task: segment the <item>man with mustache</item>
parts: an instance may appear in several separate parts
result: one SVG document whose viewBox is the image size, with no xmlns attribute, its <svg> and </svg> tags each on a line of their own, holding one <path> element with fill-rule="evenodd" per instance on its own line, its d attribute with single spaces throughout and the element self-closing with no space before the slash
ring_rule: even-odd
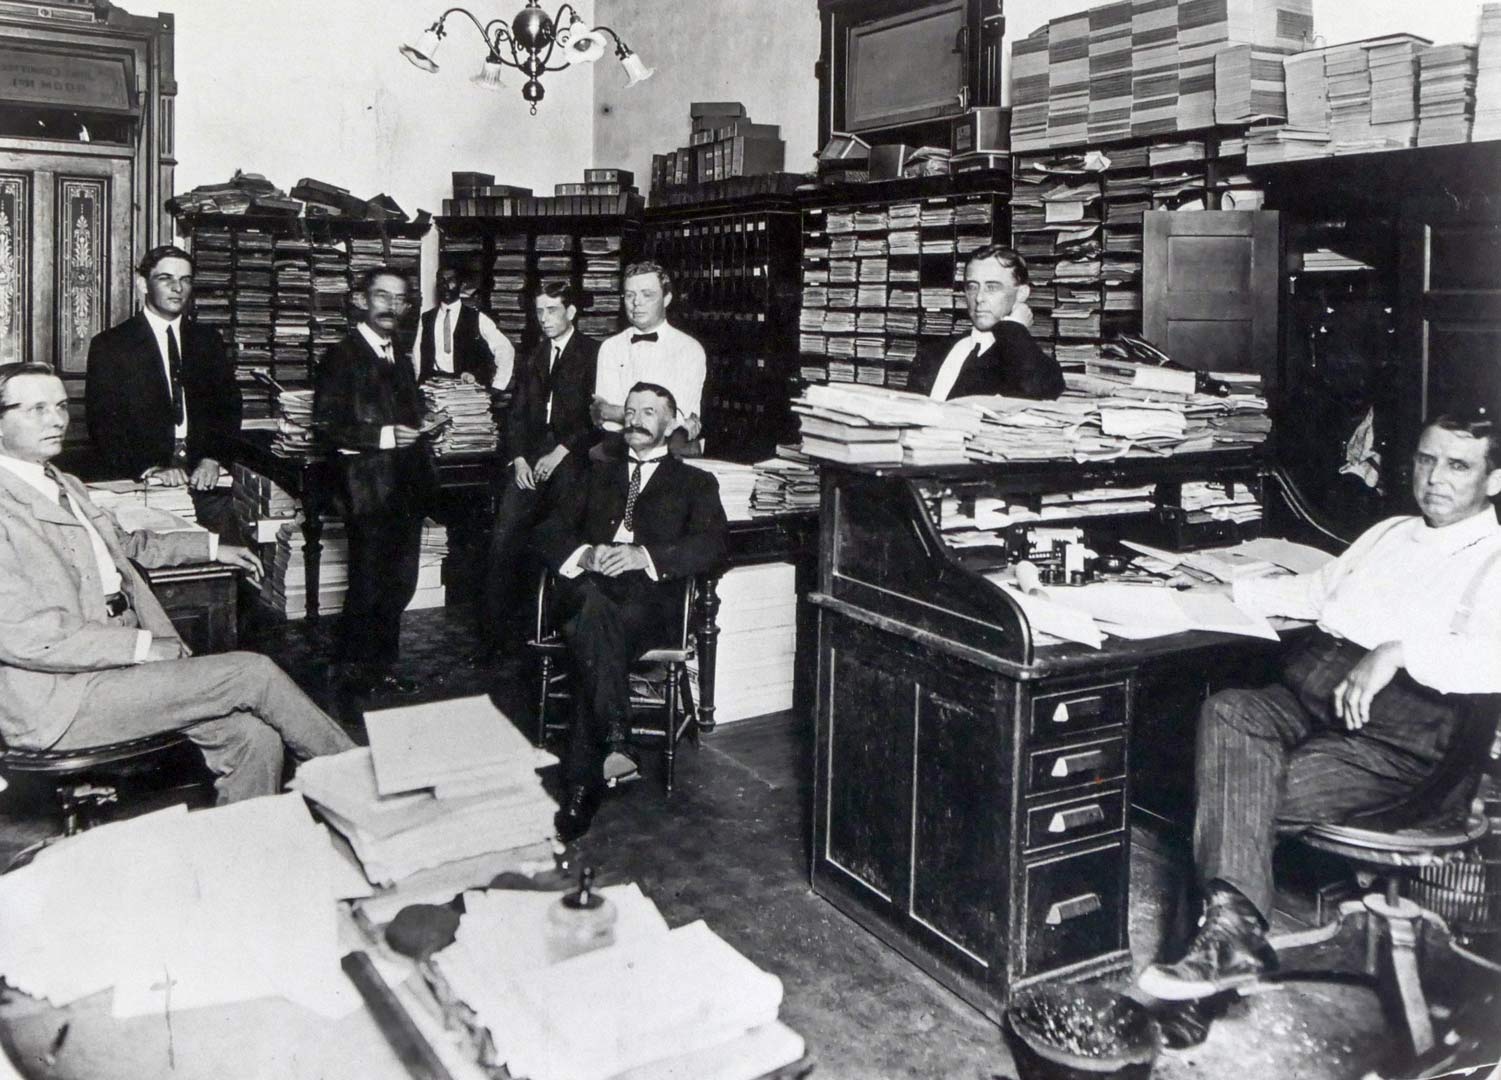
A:
<svg viewBox="0 0 1501 1080">
<path fill-rule="evenodd" d="M 625 398 L 623 444 L 610 442 L 590 453 L 586 478 L 560 492 L 557 508 L 534 532 L 534 546 L 556 576 L 555 609 L 575 667 L 574 712 L 564 764 L 565 800 L 556 818 L 559 838 L 569 843 L 589 829 L 610 767 L 613 780 L 636 776 L 636 764 L 628 748 L 629 716 L 628 668 L 631 661 L 665 638 L 681 600 L 684 579 L 716 569 L 726 556 L 727 524 L 715 477 L 668 454 L 667 437 L 678 424 L 679 404 L 665 387 L 639 381 Z"/>
<path fill-rule="evenodd" d="M 440 271 L 438 279 L 439 304 L 421 315 L 412 355 L 420 384 L 435 376 L 465 378 L 487 388 L 502 390 L 510 383 L 514 367 L 515 348 L 488 316 L 473 306 L 474 285 L 455 268 L 447 267 Z"/>
<path fill-rule="evenodd" d="M 408 284 L 401 271 L 385 266 L 372 269 L 353 298 L 364 319 L 343 341 L 328 348 L 315 375 L 314 421 L 321 434 L 336 448 L 335 463 L 342 482 L 349 553 L 348 584 L 341 625 L 338 655 L 348 687 L 358 692 L 415 693 L 416 683 L 393 672 L 398 659 L 401 615 L 415 593 L 418 577 L 422 523 L 436 490 L 436 468 L 423 425 L 424 407 L 413 370 L 405 355 L 398 356 L 394 336 L 408 301 Z"/>
<path fill-rule="evenodd" d="M 153 567 L 212 560 L 261 575 L 260 561 L 248 549 L 220 542 L 214 534 L 124 532 L 110 513 L 94 505 L 77 479 L 52 467 L 69 422 L 67 394 L 62 382 L 46 364 L 0 364 L 0 733 L 9 747 L 65 752 L 179 730 L 196 745 L 213 774 L 221 804 L 280 791 L 286 750 L 301 758 L 350 750 L 353 741 L 268 658 L 243 651 L 192 658 L 135 564 Z"/>
<path fill-rule="evenodd" d="M 1278 837 L 1318 823 L 1339 823 L 1415 792 L 1442 763 L 1458 721 L 1453 694 L 1501 694 L 1501 530 L 1493 500 L 1501 493 L 1501 431 L 1484 408 L 1471 415 L 1442 415 L 1426 425 L 1413 458 L 1412 492 L 1421 515 L 1387 519 L 1368 530 L 1340 556 L 1315 573 L 1235 582 L 1235 602 L 1261 614 L 1317 620 L 1317 632 L 1288 657 L 1281 681 L 1267 688 L 1218 692 L 1201 708 L 1196 757 L 1195 863 L 1207 906 L 1196 938 L 1177 963 L 1150 965 L 1139 978 L 1141 989 L 1164 1001 L 1194 1002 L 1168 1014 L 1163 1029 L 1188 1044 L 1207 1034 L 1209 1012 L 1200 1002 L 1254 978 L 1277 963 L 1266 937 L 1273 901 L 1272 856 Z"/>
</svg>

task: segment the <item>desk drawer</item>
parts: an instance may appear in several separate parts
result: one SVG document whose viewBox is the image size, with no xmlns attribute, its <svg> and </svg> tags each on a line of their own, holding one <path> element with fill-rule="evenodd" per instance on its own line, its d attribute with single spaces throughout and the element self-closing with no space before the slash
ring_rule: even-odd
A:
<svg viewBox="0 0 1501 1080">
<path fill-rule="evenodd" d="M 1034 740 L 1049 740 L 1071 736 L 1077 732 L 1125 723 L 1127 712 L 1126 687 L 1124 683 L 1077 687 L 1035 695 L 1032 702 L 1031 735 Z"/>
<path fill-rule="evenodd" d="M 1086 798 L 1028 808 L 1026 812 L 1025 851 L 1030 852 L 1113 832 L 1125 827 L 1123 786 L 1116 786 L 1111 789 L 1092 794 Z"/>
<path fill-rule="evenodd" d="M 1116 779 L 1124 774 L 1125 741 L 1122 735 L 1033 752 L 1029 761 L 1027 794 L 1036 795 L 1047 791 Z"/>
<path fill-rule="evenodd" d="M 1030 975 L 1075 963 L 1126 948 L 1123 913 L 1127 898 L 1124 869 L 1125 846 L 1121 841 L 1087 852 L 1029 864 L 1024 873 L 1024 950 L 1021 974 Z"/>
</svg>

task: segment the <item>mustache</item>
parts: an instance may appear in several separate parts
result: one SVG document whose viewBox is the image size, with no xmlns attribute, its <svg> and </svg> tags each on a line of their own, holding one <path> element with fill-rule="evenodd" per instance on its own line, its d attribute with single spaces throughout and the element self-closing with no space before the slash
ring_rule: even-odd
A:
<svg viewBox="0 0 1501 1080">
<path fill-rule="evenodd" d="M 650 437 L 653 435 L 653 432 L 643 427 L 637 426 L 629 426 L 622 429 L 624 434 L 637 433 Z"/>
</svg>

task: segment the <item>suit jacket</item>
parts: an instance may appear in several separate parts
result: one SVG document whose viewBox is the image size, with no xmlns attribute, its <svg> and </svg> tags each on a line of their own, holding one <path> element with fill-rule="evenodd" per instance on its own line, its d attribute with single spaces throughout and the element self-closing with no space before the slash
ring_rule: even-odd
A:
<svg viewBox="0 0 1501 1080">
<path fill-rule="evenodd" d="M 665 588 L 674 580 L 715 570 L 725 561 L 727 546 L 727 524 L 715 477 L 670 455 L 663 460 L 638 496 L 633 515 L 635 542 L 647 550 L 659 574 L 659 587 Z M 630 470 L 623 444 L 606 444 L 588 456 L 584 482 L 570 485 L 561 493 L 555 511 L 538 526 L 533 535 L 533 546 L 555 572 L 580 545 L 610 542 L 623 520 Z"/>
<path fill-rule="evenodd" d="M 170 386 L 156 340 L 144 313 L 140 313 L 93 337 L 89 348 L 86 382 L 86 415 L 90 436 L 107 468 L 109 477 L 136 477 L 150 467 L 172 463 L 175 425 Z M 230 439 L 240 431 L 242 403 L 233 368 L 217 330 L 182 319 L 179 324 L 184 399 L 188 423 L 187 454 L 190 468 L 207 456 L 227 465 L 233 453 Z"/>
<path fill-rule="evenodd" d="M 994 328 L 995 342 L 989 349 L 965 363 L 949 395 L 949 399 L 973 395 L 993 395 L 1037 399 L 1055 399 L 1064 391 L 1064 382 L 1057 362 L 1042 352 L 1026 328 L 1017 322 L 1001 321 Z M 930 393 L 947 354 L 962 338 L 957 337 L 926 345 L 920 351 L 909 380 L 908 391 L 924 394 Z"/>
<path fill-rule="evenodd" d="M 388 425 L 420 426 L 425 410 L 411 365 L 395 345 L 396 362 L 387 362 L 374 351 L 359 332 L 354 331 L 326 350 L 315 377 L 314 421 L 326 441 L 341 452 L 334 456 L 343 484 L 348 513 L 355 516 L 392 513 L 418 517 L 426 513 L 436 489 L 436 468 L 426 439 L 403 449 L 380 449 L 381 429 Z"/>
<path fill-rule="evenodd" d="M 133 665 L 138 632 L 109 622 L 103 608 L 101 583 L 89 536 L 79 520 L 8 471 L 0 469 L 0 733 L 8 744 L 41 749 L 54 744 L 74 721 L 82 699 L 102 672 Z M 106 543 L 141 626 L 155 637 L 178 639 L 173 625 L 130 560 L 152 568 L 207 559 L 208 535 L 202 532 L 163 534 L 123 532 L 111 513 L 93 505 L 83 487 L 73 476 L 58 474 L 74 509 L 87 516 Z"/>
<path fill-rule="evenodd" d="M 515 377 L 515 391 L 507 418 L 506 446 L 509 458 L 524 457 L 529 463 L 561 444 L 568 447 L 570 454 L 585 453 L 597 437 L 589 412 L 594 391 L 599 342 L 584 335 L 575 329 L 553 370 L 549 373 L 552 342 L 545 338 L 526 356 Z M 549 393 L 553 399 L 550 421 L 546 410 Z"/>
</svg>

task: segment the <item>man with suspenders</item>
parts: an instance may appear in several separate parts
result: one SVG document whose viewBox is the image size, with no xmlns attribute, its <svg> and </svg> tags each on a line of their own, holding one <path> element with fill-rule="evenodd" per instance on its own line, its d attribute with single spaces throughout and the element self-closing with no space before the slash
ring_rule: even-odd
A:
<svg viewBox="0 0 1501 1080">
<path fill-rule="evenodd" d="M 1458 721 L 1454 695 L 1501 693 L 1501 528 L 1493 501 L 1501 491 L 1501 433 L 1492 414 L 1481 408 L 1471 415 L 1442 415 L 1425 426 L 1413 458 L 1412 491 L 1421 515 L 1388 519 L 1367 530 L 1347 551 L 1315 573 L 1236 582 L 1233 598 L 1250 611 L 1317 621 L 1317 630 L 1287 660 L 1280 682 L 1257 690 L 1227 690 L 1213 695 L 1201 709 L 1196 754 L 1195 862 L 1206 905 L 1200 930 L 1182 960 L 1149 966 L 1138 980 L 1142 990 L 1164 1001 L 1199 1002 L 1275 966 L 1276 959 L 1265 938 L 1273 901 L 1272 852 L 1279 836 L 1317 823 L 1337 823 L 1413 792 L 1440 766 Z M 1195 1038 L 1208 1030 L 1201 1011 Z"/>
</svg>

